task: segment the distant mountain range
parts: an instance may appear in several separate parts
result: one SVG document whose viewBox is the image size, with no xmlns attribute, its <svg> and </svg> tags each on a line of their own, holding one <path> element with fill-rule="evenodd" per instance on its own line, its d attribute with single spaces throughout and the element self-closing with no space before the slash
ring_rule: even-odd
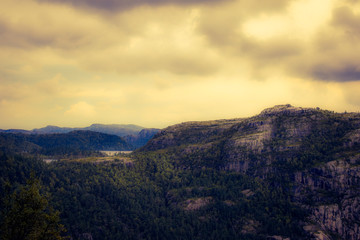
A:
<svg viewBox="0 0 360 240">
<path fill-rule="evenodd" d="M 146 128 L 140 126 L 129 124 L 92 124 L 91 126 L 80 128 L 59 127 L 57 126 L 49 125 L 45 127 L 41 128 L 36 128 L 32 130 L 15 129 L 1 130 L 0 128 L 0 132 L 15 133 L 39 134 L 60 133 L 68 133 L 75 130 L 87 130 L 91 131 L 104 133 L 116 135 L 121 137 L 129 135 L 136 135 L 142 130 Z"/>
<path fill-rule="evenodd" d="M 5 130 L 0 129 L 0 133 L 24 134 L 27 135 L 36 135 L 59 134 L 65 134 L 76 131 L 89 131 L 106 134 L 115 135 L 122 138 L 122 140 L 126 141 L 125 147 L 120 147 L 122 148 L 117 150 L 130 150 L 141 147 L 147 143 L 159 130 L 155 128 L 146 128 L 139 126 L 131 124 L 93 124 L 87 127 L 81 128 L 75 128 L 61 127 L 49 125 L 43 128 L 36 128 L 32 130 L 15 129 L 11 129 Z M 61 137 L 59 135 L 58 138 L 62 138 L 70 135 L 65 135 Z"/>
<path fill-rule="evenodd" d="M 96 132 L 81 130 L 76 130 L 68 133 L 36 134 L 10 133 L 0 133 L 0 149 L 6 152 L 13 152 L 33 154 L 42 154 L 50 156 L 55 156 L 59 155 L 63 156 L 70 155 L 86 155 L 88 151 L 109 150 L 131 150 L 135 148 L 119 136 Z"/>
</svg>

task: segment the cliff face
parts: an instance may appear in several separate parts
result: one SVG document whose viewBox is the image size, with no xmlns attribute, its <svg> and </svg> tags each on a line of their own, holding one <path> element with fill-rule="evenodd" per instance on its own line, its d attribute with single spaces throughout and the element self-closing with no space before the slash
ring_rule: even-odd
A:
<svg viewBox="0 0 360 240">
<path fill-rule="evenodd" d="M 309 170 L 295 173 L 295 179 L 296 187 L 294 193 L 295 200 L 302 203 L 311 211 L 311 220 L 317 223 L 323 231 L 335 233 L 345 239 L 353 240 L 360 239 L 360 226 L 359 222 L 360 216 L 360 153 L 349 159 L 341 159 L 329 162 L 321 166 L 315 167 Z"/>
<path fill-rule="evenodd" d="M 360 208 L 358 204 L 360 199 L 360 114 L 350 113 L 341 114 L 317 109 L 296 108 L 290 105 L 281 105 L 264 110 L 258 115 L 245 119 L 240 119 L 185 123 L 172 126 L 160 131 L 148 144 L 143 147 L 142 151 L 154 151 L 168 154 L 176 166 L 182 168 L 199 168 L 208 167 L 223 170 L 241 172 L 249 176 L 264 179 L 282 176 L 289 180 L 291 199 L 309 213 L 309 223 L 304 224 L 304 229 L 316 239 L 360 239 Z"/>
</svg>

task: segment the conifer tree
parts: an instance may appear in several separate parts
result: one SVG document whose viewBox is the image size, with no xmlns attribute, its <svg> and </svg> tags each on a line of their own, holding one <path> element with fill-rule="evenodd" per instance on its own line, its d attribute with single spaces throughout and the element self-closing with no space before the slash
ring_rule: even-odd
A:
<svg viewBox="0 0 360 240">
<path fill-rule="evenodd" d="M 40 182 L 32 176 L 25 186 L 22 186 L 11 194 L 6 203 L 4 222 L 1 227 L 2 229 L 1 239 L 6 240 L 56 240 L 65 239 L 60 234 L 65 231 L 64 226 L 59 223 L 59 212 L 52 209 L 48 204 L 48 195 L 42 195 L 40 192 Z"/>
</svg>

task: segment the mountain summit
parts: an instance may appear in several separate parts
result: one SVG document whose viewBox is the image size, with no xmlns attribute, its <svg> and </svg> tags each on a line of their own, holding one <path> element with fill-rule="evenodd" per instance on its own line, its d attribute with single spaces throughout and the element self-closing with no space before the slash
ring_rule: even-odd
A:
<svg viewBox="0 0 360 240">
<path fill-rule="evenodd" d="M 298 112 L 302 113 L 307 111 L 311 111 L 315 109 L 307 108 L 295 107 L 289 104 L 284 104 L 286 105 L 275 105 L 274 107 L 268 108 L 263 110 L 263 111 L 259 114 L 264 116 L 267 115 L 271 115 L 288 113 L 288 114 L 292 112 L 293 113 Z"/>
</svg>

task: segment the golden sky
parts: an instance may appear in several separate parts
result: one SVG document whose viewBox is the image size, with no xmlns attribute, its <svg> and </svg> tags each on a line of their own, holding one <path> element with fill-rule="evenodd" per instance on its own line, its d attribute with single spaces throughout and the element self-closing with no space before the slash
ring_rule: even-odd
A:
<svg viewBox="0 0 360 240">
<path fill-rule="evenodd" d="M 317 107 L 337 111 L 360 111 L 360 3 L 356 0 L 279 0 L 270 1 L 220 0 L 0 0 L 0 129 L 17 128 L 29 129 L 51 125 L 74 127 L 82 127 L 95 123 L 128 123 L 161 128 L 184 121 L 247 117 L 258 113 L 264 108 L 279 104 L 290 104 L 303 107 Z"/>
</svg>

